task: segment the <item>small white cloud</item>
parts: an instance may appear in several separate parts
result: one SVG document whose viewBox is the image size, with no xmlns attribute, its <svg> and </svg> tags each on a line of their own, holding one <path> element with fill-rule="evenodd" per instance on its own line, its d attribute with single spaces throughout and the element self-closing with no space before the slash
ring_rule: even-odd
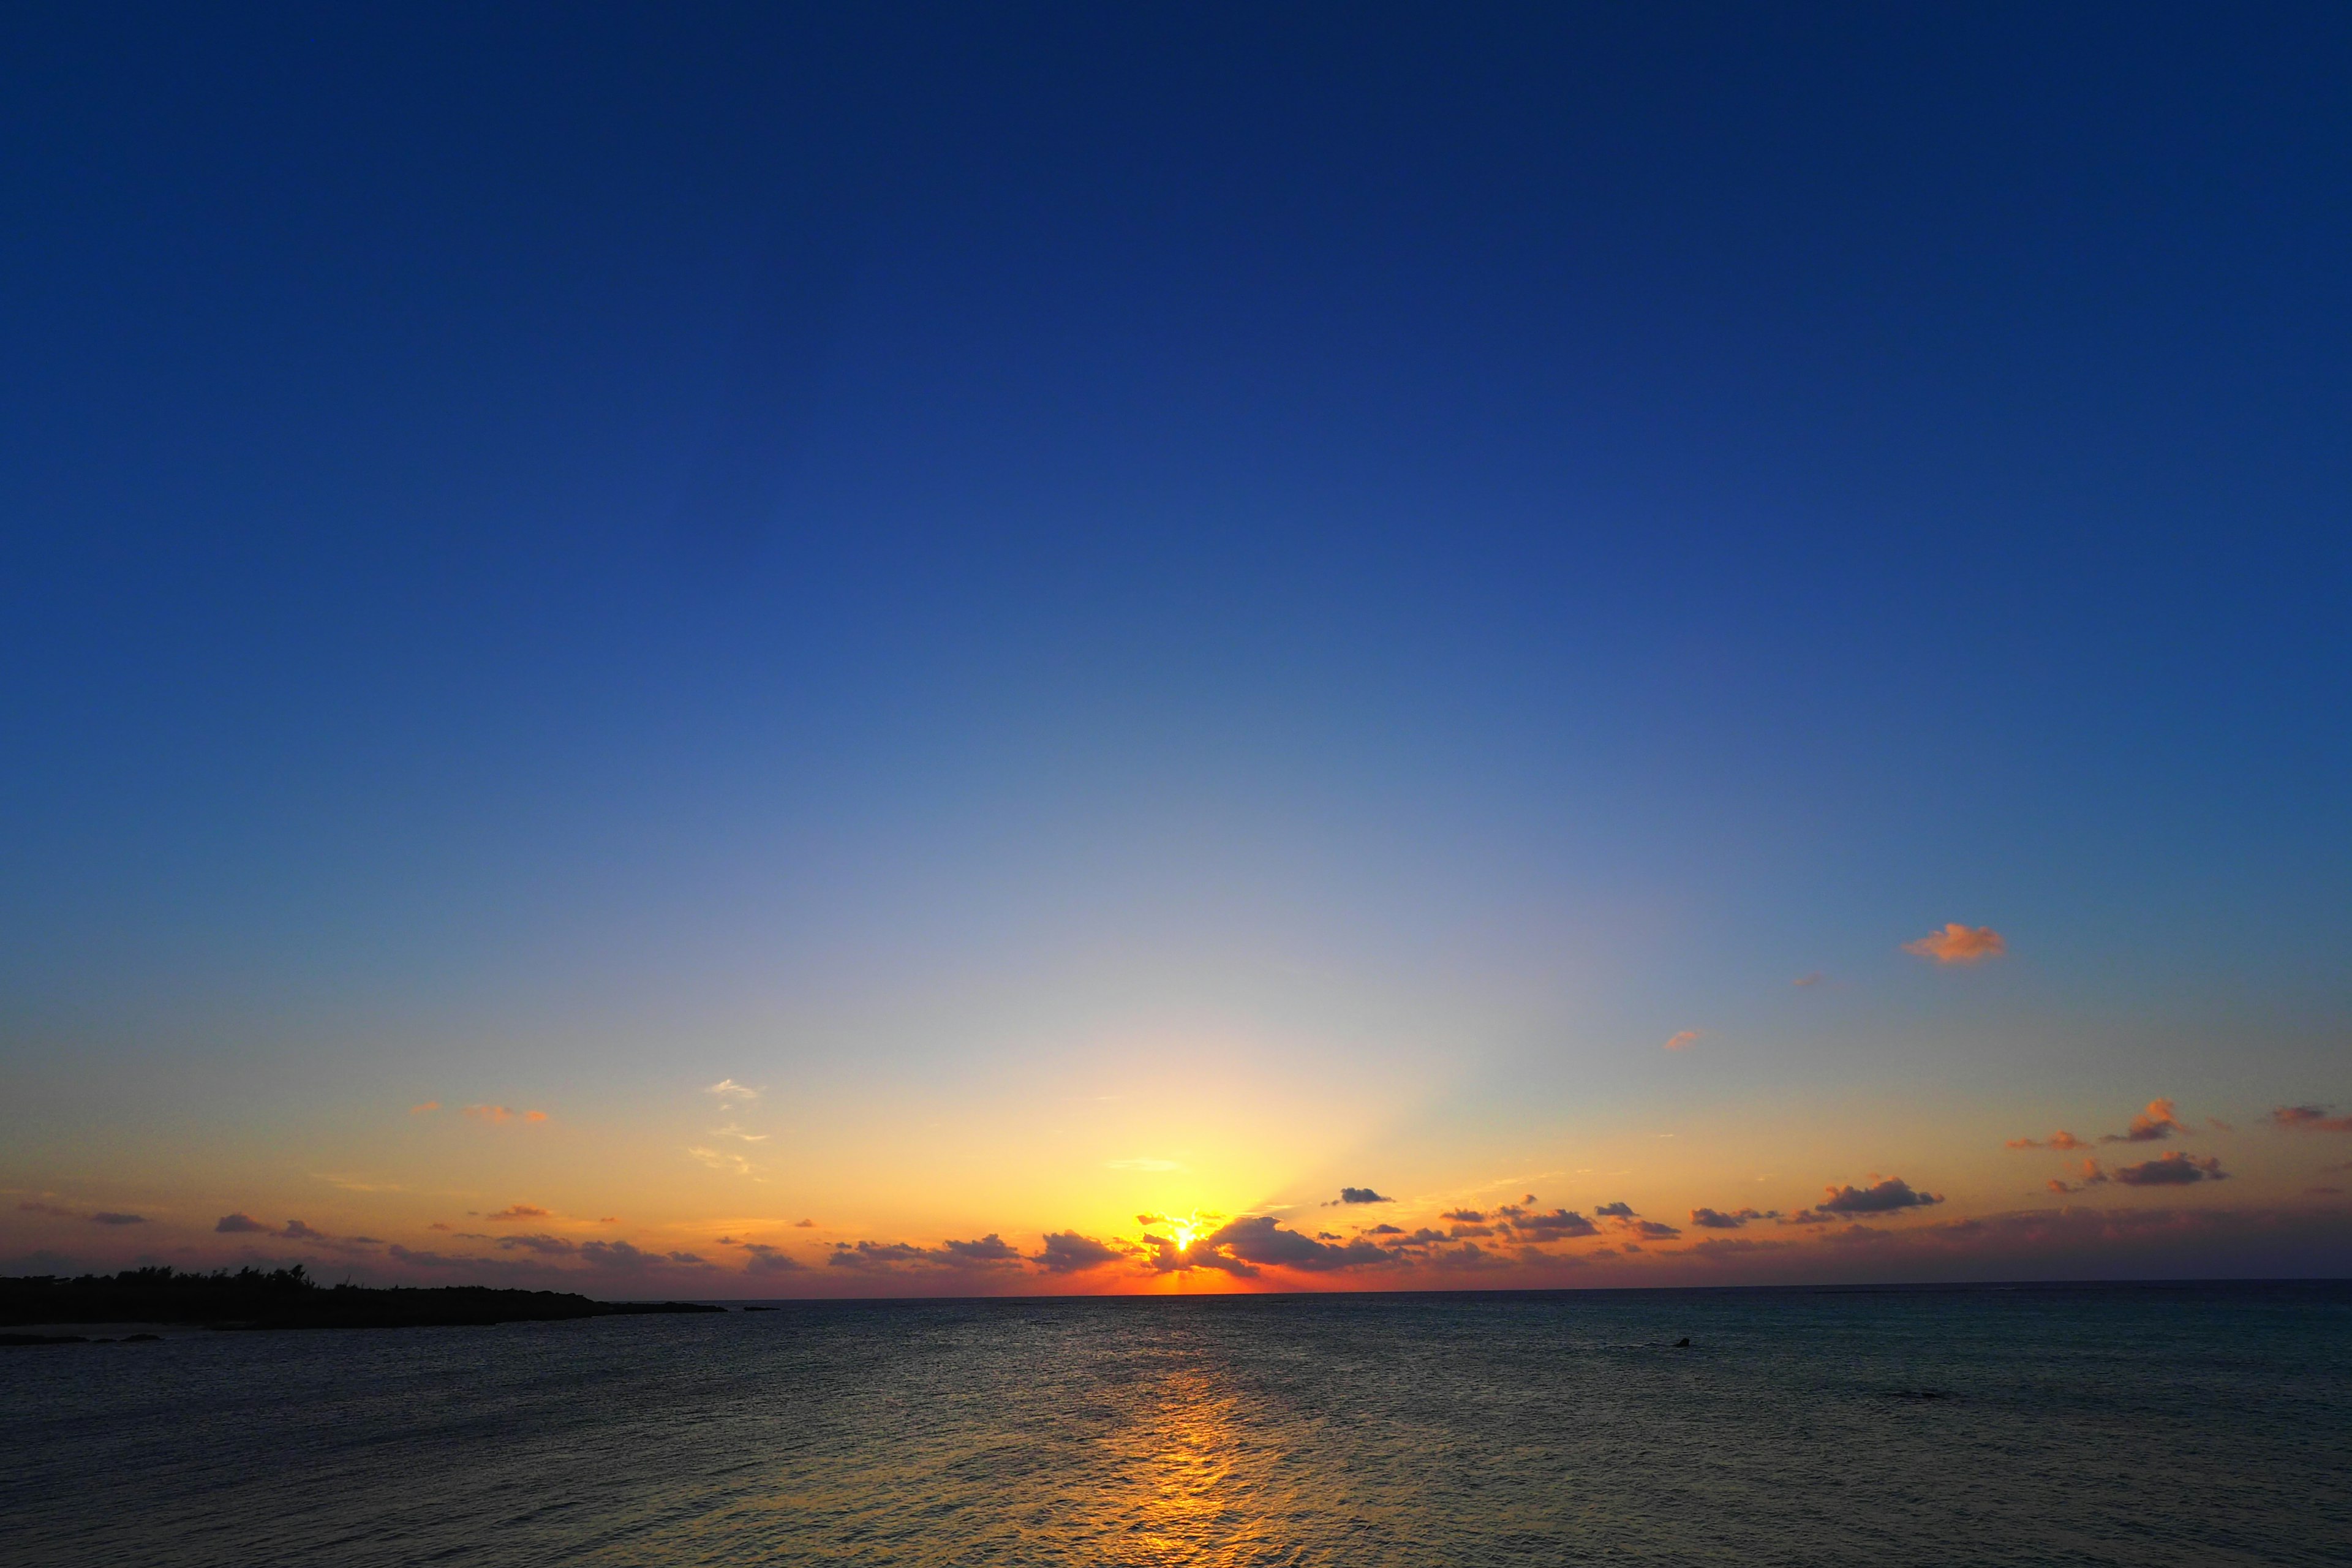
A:
<svg viewBox="0 0 2352 1568">
<path fill-rule="evenodd" d="M 685 1151 L 688 1155 L 713 1170 L 748 1177 L 755 1175 L 757 1168 L 740 1154 L 702 1146 L 693 1146 Z"/>
<path fill-rule="evenodd" d="M 744 1085 L 728 1078 L 705 1088 L 704 1092 L 718 1098 L 723 1102 L 733 1103 L 748 1101 L 759 1099 L 763 1092 L 762 1088 Z"/>
</svg>

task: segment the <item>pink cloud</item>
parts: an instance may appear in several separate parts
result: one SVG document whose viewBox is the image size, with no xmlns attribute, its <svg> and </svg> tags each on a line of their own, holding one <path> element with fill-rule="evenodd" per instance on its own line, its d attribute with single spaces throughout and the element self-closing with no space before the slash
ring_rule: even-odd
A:
<svg viewBox="0 0 2352 1568">
<path fill-rule="evenodd" d="M 2005 954 L 2006 939 L 1990 927 L 1971 928 L 1958 922 L 1950 922 L 1938 931 L 1902 945 L 1902 951 L 1946 965 L 1969 965 Z"/>
<path fill-rule="evenodd" d="M 1690 1029 L 1677 1032 L 1669 1037 L 1664 1044 L 1663 1048 L 1669 1051 L 1678 1051 L 1687 1049 L 1702 1037 L 1702 1030 Z"/>
<path fill-rule="evenodd" d="M 2104 1143 L 2123 1142 L 2140 1142 L 2165 1140 L 2175 1132 L 2187 1131 L 2175 1116 L 2175 1101 L 2164 1097 L 2150 1100 L 2145 1110 L 2134 1116 L 2125 1133 L 2104 1135 L 2099 1142 Z"/>
<path fill-rule="evenodd" d="M 2089 1143 L 2066 1130 L 2056 1131 L 2047 1141 L 2023 1137 L 2007 1141 L 2005 1147 L 2012 1149 L 2047 1149 L 2064 1152 L 2089 1147 Z"/>
</svg>

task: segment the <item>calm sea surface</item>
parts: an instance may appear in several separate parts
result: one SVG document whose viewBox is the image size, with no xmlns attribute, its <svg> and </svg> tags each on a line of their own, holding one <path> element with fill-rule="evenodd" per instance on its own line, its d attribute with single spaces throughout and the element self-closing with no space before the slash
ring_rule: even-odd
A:
<svg viewBox="0 0 2352 1568">
<path fill-rule="evenodd" d="M 1145 1564 L 1840 1563 L 2193 1564 L 2352 1563 L 2352 1289 L 2245 1287 L 1817 1292 L 1757 1291 L 801 1305 L 769 1313 L 456 1330 L 181 1334 L 161 1343 L 0 1350 L 0 1562 L 33 1565 L 928 1563 Z"/>
</svg>

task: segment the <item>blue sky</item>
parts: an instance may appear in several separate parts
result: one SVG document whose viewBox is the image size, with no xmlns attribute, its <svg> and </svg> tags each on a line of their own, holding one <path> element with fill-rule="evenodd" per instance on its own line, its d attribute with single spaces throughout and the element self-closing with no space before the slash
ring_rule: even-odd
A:
<svg viewBox="0 0 2352 1568">
<path fill-rule="evenodd" d="M 413 1198 L 473 1155 L 419 1144 L 412 1102 L 546 1103 L 567 1152 L 500 1149 L 469 1181 L 508 1203 L 609 1166 L 647 1188 L 647 1235 L 829 1206 L 851 1239 L 1108 1223 L 1122 1204 L 1090 1152 L 1003 1187 L 1002 1220 L 929 1195 L 1027 1158 L 1060 1102 L 1144 1106 L 1096 1142 L 1187 1167 L 1217 1213 L 1261 1212 L 1402 1163 L 1434 1194 L 1521 1169 L 1599 1170 L 1578 1152 L 1769 1104 L 1791 1192 L 1938 1160 L 1991 1213 L 2009 1134 L 2173 1097 L 2227 1121 L 2345 1100 L 2347 737 L 2347 26 L 2329 9 L 1597 10 L 440 10 L 404 7 L 23 13 L 5 21 L 0 626 L 0 1072 L 16 1106 L 1 1180 L 38 1204 L 180 1212 L 196 1249 L 215 1209 L 355 1201 L 300 1184 L 358 1163 Z M 764 1086 L 761 1194 L 695 1188 L 702 1085 Z M 2323 1137 L 2285 1134 L 2237 1201 L 2307 1204 Z M 2004 933 L 2001 960 L 1946 971 L 1897 950 L 1952 921 Z M 98 1258 L 70 1225 L 19 1248 Z"/>
</svg>

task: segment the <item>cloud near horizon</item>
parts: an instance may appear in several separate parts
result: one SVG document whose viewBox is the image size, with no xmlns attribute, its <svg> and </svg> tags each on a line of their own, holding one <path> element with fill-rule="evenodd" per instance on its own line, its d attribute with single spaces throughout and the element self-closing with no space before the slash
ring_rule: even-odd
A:
<svg viewBox="0 0 2352 1568">
<path fill-rule="evenodd" d="M 2007 949 L 2006 939 L 1990 927 L 1971 928 L 1958 922 L 1950 922 L 1939 931 L 1902 945 L 1901 951 L 1945 965 L 1969 965 L 2005 955 Z"/>
<path fill-rule="evenodd" d="M 1787 1217 L 1783 1224 L 1819 1225 L 1837 1217 L 1896 1213 L 1906 1209 L 1934 1205 L 1945 1202 L 1943 1195 L 1913 1189 L 1904 1178 L 1890 1176 L 1866 1188 L 1832 1184 L 1825 1187 L 1826 1197 L 1812 1208 Z"/>
</svg>

